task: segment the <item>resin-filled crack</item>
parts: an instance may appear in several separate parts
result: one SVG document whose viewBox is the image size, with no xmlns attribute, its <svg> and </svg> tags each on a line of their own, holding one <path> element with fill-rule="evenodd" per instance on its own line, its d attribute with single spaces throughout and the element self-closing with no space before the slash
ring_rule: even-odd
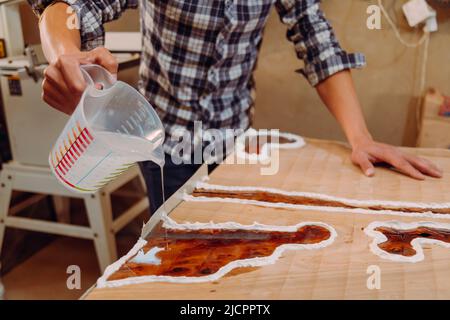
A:
<svg viewBox="0 0 450 320">
<path fill-rule="evenodd" d="M 423 244 L 436 244 L 445 247 L 450 248 L 450 224 L 439 223 L 435 222 L 418 222 L 408 223 L 396 221 L 386 221 L 388 222 L 375 221 L 364 229 L 365 233 L 374 239 L 370 246 L 372 252 L 382 258 L 395 261 L 408 262 L 417 262 L 424 260 Z"/>
<path fill-rule="evenodd" d="M 230 229 L 224 224 L 217 224 L 216 229 L 212 223 L 211 228 L 197 229 L 199 228 L 187 229 L 183 224 L 179 224 L 181 229 L 172 229 L 160 224 L 148 240 L 141 240 L 139 245 L 132 249 L 127 256 L 123 257 L 116 263 L 108 267 L 103 276 L 99 279 L 98 286 L 114 286 L 134 283 L 149 282 L 178 282 L 187 283 L 213 281 L 222 277 L 234 269 L 246 267 L 257 267 L 275 263 L 285 250 L 319 249 L 330 245 L 337 236 L 336 231 L 331 227 L 321 222 L 305 222 L 292 226 L 272 226 L 256 225 Z M 148 262 L 143 261 L 150 251 Z M 174 221 L 172 227 L 177 228 Z"/>
<path fill-rule="evenodd" d="M 369 200 L 359 200 L 335 197 L 330 195 L 306 192 L 288 191 L 272 188 L 265 188 L 249 186 L 234 186 L 214 185 L 203 182 L 199 182 L 191 195 L 185 195 L 184 200 L 188 201 L 209 202 L 231 202 L 281 208 L 327 210 L 346 211 L 350 212 L 352 211 L 364 213 L 419 216 L 433 216 L 446 217 L 450 218 L 450 203 L 422 203 L 391 201 Z"/>
</svg>

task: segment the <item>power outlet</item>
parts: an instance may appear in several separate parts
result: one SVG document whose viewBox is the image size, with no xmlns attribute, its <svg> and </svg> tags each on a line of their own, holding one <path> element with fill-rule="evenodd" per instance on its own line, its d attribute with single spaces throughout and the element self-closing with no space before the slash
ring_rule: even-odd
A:
<svg viewBox="0 0 450 320">
<path fill-rule="evenodd" d="M 432 17 L 436 14 L 434 10 L 430 7 L 425 0 L 410 0 L 402 6 L 403 11 L 410 26 L 414 27 Z"/>
<path fill-rule="evenodd" d="M 436 15 L 434 15 L 426 20 L 425 30 L 428 32 L 434 32 L 438 31 L 438 24 L 437 20 Z"/>
</svg>

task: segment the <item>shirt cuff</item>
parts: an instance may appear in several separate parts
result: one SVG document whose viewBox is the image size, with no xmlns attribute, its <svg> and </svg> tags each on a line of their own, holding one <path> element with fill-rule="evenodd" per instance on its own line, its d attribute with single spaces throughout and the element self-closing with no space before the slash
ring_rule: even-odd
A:
<svg viewBox="0 0 450 320">
<path fill-rule="evenodd" d="M 361 53 L 351 53 L 349 54 L 344 51 L 333 55 L 322 61 L 311 63 L 306 63 L 303 69 L 296 70 L 296 72 L 303 74 L 308 81 L 312 86 L 315 86 L 324 80 L 336 73 L 343 70 L 355 68 L 361 68 L 366 65 L 366 61 L 365 56 Z"/>
<path fill-rule="evenodd" d="M 102 18 L 100 14 L 94 8 L 90 1 L 76 0 L 61 0 L 57 2 L 63 2 L 71 6 L 78 19 L 78 26 L 74 18 L 73 20 L 68 19 L 68 27 L 79 28 L 80 32 L 81 48 L 83 50 L 91 50 L 97 47 L 104 45 L 104 35 L 105 31 L 102 22 Z"/>
</svg>

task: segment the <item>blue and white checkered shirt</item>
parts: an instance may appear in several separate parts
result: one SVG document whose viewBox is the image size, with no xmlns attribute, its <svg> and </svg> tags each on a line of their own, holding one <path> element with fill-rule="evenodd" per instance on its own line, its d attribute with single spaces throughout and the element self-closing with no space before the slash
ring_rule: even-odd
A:
<svg viewBox="0 0 450 320">
<path fill-rule="evenodd" d="M 319 8 L 320 0 L 94 0 L 63 0 L 74 8 L 80 20 L 82 49 L 89 50 L 104 44 L 104 23 L 118 18 L 125 9 L 140 7 L 143 44 L 140 72 L 140 90 L 155 108 L 165 126 L 166 134 L 165 151 L 170 153 L 176 142 L 169 138 L 179 129 L 193 130 L 194 121 L 202 121 L 203 129 L 218 128 L 246 129 L 250 124 L 250 110 L 253 105 L 252 91 L 254 87 L 252 76 L 267 19 L 271 8 L 275 5 L 281 20 L 288 28 L 287 37 L 294 44 L 298 57 L 304 61 L 304 68 L 300 71 L 313 86 L 340 70 L 364 66 L 365 62 L 363 54 L 348 54 L 340 46 L 330 25 Z M 35 12 L 40 15 L 47 6 L 56 1 L 42 0 L 28 0 Z"/>
</svg>

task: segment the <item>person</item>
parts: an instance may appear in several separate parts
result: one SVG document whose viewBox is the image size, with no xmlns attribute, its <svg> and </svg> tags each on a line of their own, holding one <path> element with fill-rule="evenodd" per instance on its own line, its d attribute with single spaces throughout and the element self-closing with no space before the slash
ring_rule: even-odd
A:
<svg viewBox="0 0 450 320">
<path fill-rule="evenodd" d="M 141 92 L 155 108 L 165 127 L 166 135 L 164 146 L 166 161 L 164 172 L 166 197 L 177 190 L 198 168 L 199 164 L 175 164 L 170 155 L 177 139 L 170 139 L 180 129 L 192 131 L 194 122 L 201 121 L 203 128 L 220 128 L 245 129 L 250 127 L 254 101 L 254 87 L 253 74 L 267 18 L 271 9 L 274 5 L 281 20 L 287 27 L 287 37 L 294 45 L 298 57 L 304 61 L 304 67 L 300 71 L 315 89 L 324 103 L 342 127 L 352 149 L 351 160 L 368 177 L 375 175 L 374 164 L 381 162 L 390 164 L 394 169 L 413 178 L 421 180 L 426 176 L 441 177 L 442 171 L 428 160 L 404 153 L 396 147 L 374 141 L 367 128 L 355 90 L 350 69 L 363 67 L 365 63 L 364 55 L 348 53 L 341 48 L 331 27 L 320 8 L 320 0 L 151 0 L 147 1 L 129 0 L 68 0 L 62 1 L 28 0 L 34 11 L 40 18 L 40 35 L 44 53 L 49 63 L 42 86 L 44 101 L 54 108 L 69 114 L 73 112 L 86 85 L 79 68 L 80 64 L 95 63 L 104 67 L 112 73 L 117 74 L 118 64 L 110 52 L 102 46 L 104 41 L 104 24 L 119 18 L 126 9 L 140 7 L 140 18 L 142 37 L 142 50 L 139 88 Z M 141 164 L 153 211 L 162 203 L 159 168 L 151 162 Z M 72 18 L 75 14 L 76 18 L 75 28 Z"/>
</svg>

